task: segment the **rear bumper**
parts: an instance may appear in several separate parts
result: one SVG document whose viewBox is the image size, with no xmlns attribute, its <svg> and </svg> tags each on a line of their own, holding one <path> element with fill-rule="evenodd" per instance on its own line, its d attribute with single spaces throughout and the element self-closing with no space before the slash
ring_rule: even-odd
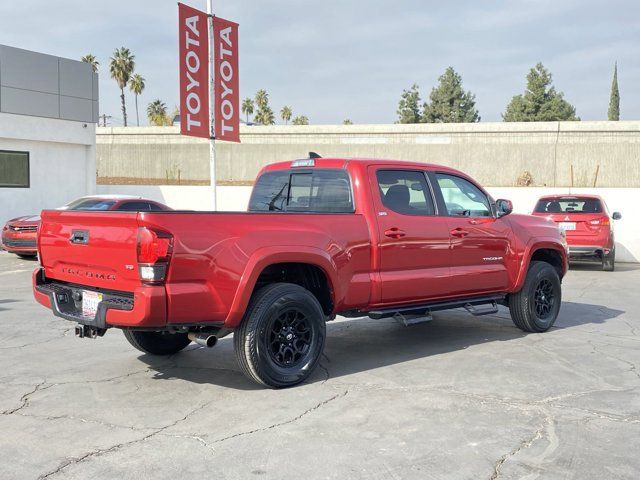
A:
<svg viewBox="0 0 640 480">
<path fill-rule="evenodd" d="M 587 260 L 591 259 L 600 261 L 604 254 L 608 254 L 611 250 L 607 247 L 604 247 L 600 245 L 583 245 L 579 246 L 569 245 L 569 258 L 575 260 Z"/>
<path fill-rule="evenodd" d="M 137 328 L 164 328 L 166 324 L 166 296 L 164 286 L 143 286 L 136 288 L 133 293 L 108 291 L 46 279 L 41 268 L 37 268 L 33 273 L 32 277 L 34 298 L 39 303 L 48 308 L 58 317 L 85 325 L 103 329 L 114 327 Z M 73 298 L 84 290 L 100 291 L 104 296 L 98 307 L 95 317 L 89 317 L 83 316 L 81 307 L 78 309 L 78 302 Z"/>
</svg>

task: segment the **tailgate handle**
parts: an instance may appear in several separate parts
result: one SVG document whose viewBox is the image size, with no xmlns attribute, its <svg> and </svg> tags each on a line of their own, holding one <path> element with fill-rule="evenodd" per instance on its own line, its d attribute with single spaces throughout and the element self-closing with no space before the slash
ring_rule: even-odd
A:
<svg viewBox="0 0 640 480">
<path fill-rule="evenodd" d="M 69 239 L 70 242 L 76 244 L 88 244 L 89 238 L 89 232 L 86 230 L 72 230 L 72 233 Z"/>
</svg>

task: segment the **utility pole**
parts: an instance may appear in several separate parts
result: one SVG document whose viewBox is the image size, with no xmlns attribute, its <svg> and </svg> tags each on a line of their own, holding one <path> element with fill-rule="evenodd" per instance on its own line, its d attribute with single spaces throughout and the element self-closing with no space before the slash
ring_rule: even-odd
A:
<svg viewBox="0 0 640 480">
<path fill-rule="evenodd" d="M 216 185 L 215 156 L 215 128 L 214 83 L 214 49 L 213 12 L 213 0 L 207 0 L 208 29 L 209 49 L 209 57 L 208 61 L 209 65 L 209 101 L 210 131 L 209 145 L 210 157 L 210 180 L 212 199 L 213 211 L 217 210 Z"/>
<path fill-rule="evenodd" d="M 103 113 L 100 117 L 102 118 L 102 126 L 105 127 L 107 126 L 107 119 L 111 119 L 112 117 L 112 116 L 104 114 Z M 99 121 L 98 124 L 99 126 Z"/>
</svg>

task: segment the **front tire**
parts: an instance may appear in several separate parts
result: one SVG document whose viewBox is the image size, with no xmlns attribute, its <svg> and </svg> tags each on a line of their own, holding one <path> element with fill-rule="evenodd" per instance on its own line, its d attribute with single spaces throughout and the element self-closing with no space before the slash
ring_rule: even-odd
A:
<svg viewBox="0 0 640 480">
<path fill-rule="evenodd" d="M 176 333 L 145 331 L 123 330 L 123 334 L 132 346 L 145 353 L 153 355 L 170 355 L 179 352 L 191 343 L 186 333 Z"/>
<path fill-rule="evenodd" d="M 559 276 L 555 268 L 546 262 L 534 261 L 530 266 L 522 289 L 518 292 L 509 296 L 509 307 L 512 320 L 517 327 L 526 332 L 538 333 L 547 331 L 555 322 L 559 312 L 561 303 L 561 285 Z"/>
<path fill-rule="evenodd" d="M 276 388 L 289 387 L 300 383 L 306 379 L 315 368 L 323 351 L 326 334 L 325 315 L 317 299 L 307 290 L 295 284 L 283 283 L 275 283 L 264 287 L 254 293 L 241 323 L 234 333 L 234 345 L 236 357 L 243 373 L 250 379 L 261 385 Z"/>
</svg>

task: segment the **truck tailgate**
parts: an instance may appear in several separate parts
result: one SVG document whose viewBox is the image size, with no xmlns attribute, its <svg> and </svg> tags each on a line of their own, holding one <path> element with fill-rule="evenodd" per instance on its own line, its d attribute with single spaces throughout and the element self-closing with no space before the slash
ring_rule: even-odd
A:
<svg viewBox="0 0 640 480">
<path fill-rule="evenodd" d="M 119 291 L 132 291 L 141 284 L 137 267 L 137 254 L 138 214 L 134 212 L 94 212 L 58 211 L 43 211 L 38 241 L 40 257 L 46 277 L 75 284 Z"/>
</svg>

